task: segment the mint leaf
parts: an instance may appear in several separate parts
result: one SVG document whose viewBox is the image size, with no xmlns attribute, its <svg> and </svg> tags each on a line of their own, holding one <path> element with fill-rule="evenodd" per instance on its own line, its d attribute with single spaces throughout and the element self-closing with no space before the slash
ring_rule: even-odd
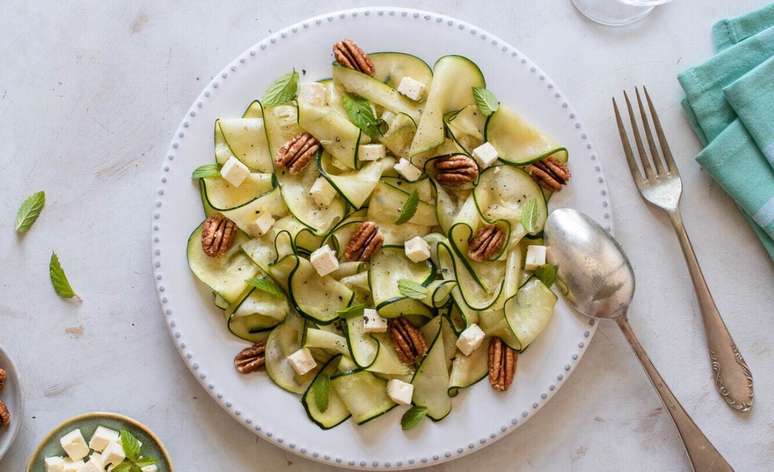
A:
<svg viewBox="0 0 774 472">
<path fill-rule="evenodd" d="M 544 285 L 549 288 L 553 285 L 556 280 L 557 272 L 557 266 L 553 264 L 546 264 L 536 269 L 533 273 Z"/>
<path fill-rule="evenodd" d="M 221 165 L 217 163 L 207 164 L 198 167 L 193 171 L 192 175 L 192 179 L 197 179 L 209 177 L 213 177 L 220 176 Z"/>
<path fill-rule="evenodd" d="M 133 462 L 137 460 L 140 456 L 141 443 L 130 432 L 125 430 L 120 430 L 120 438 L 123 449 L 127 459 Z"/>
<path fill-rule="evenodd" d="M 294 70 L 279 78 L 267 88 L 260 103 L 265 107 L 281 105 L 289 102 L 295 99 L 297 95 L 299 73 Z"/>
<path fill-rule="evenodd" d="M 50 259 L 49 270 L 50 279 L 55 291 L 60 297 L 68 299 L 73 298 L 80 300 L 80 299 L 74 291 L 70 284 L 55 252 L 53 252 Z"/>
<path fill-rule="evenodd" d="M 17 212 L 16 221 L 16 233 L 25 233 L 34 224 L 44 207 L 45 203 L 45 194 L 42 190 L 31 195 L 26 199 L 24 201 Z"/>
<path fill-rule="evenodd" d="M 399 292 L 405 297 L 416 299 L 423 299 L 426 295 L 426 287 L 417 282 L 413 281 L 409 279 L 400 279 L 397 284 Z"/>
<path fill-rule="evenodd" d="M 486 88 L 473 87 L 473 94 L 474 100 L 479 109 L 484 116 L 488 116 L 496 112 L 499 107 L 499 102 L 494 94 Z"/>
<path fill-rule="evenodd" d="M 520 221 L 522 225 L 529 233 L 533 233 L 538 230 L 537 226 L 538 210 L 536 197 L 531 197 L 522 207 Z"/>
<path fill-rule="evenodd" d="M 326 374 L 323 373 L 317 378 L 312 386 L 312 391 L 317 409 L 321 412 L 325 412 L 327 409 L 329 401 L 330 383 L 330 377 Z"/>
<path fill-rule="evenodd" d="M 425 407 L 413 406 L 405 412 L 401 419 L 401 426 L 404 431 L 410 430 L 418 425 L 423 420 L 427 413 L 427 409 Z"/>
<path fill-rule="evenodd" d="M 263 292 L 276 297 L 283 298 L 285 297 L 285 294 L 279 286 L 270 278 L 266 276 L 257 276 L 246 280 L 247 284 Z"/>
<path fill-rule="evenodd" d="M 344 94 L 342 104 L 350 121 L 373 139 L 377 139 L 380 134 L 381 125 L 379 120 L 375 116 L 372 107 L 368 101 L 359 97 L 351 96 Z"/>
<path fill-rule="evenodd" d="M 411 219 L 414 215 L 418 207 L 419 201 L 419 195 L 416 189 L 409 196 L 404 204 L 401 209 L 401 213 L 394 223 L 398 225 L 405 223 Z"/>
<path fill-rule="evenodd" d="M 363 316 L 365 305 L 361 304 L 356 304 L 358 305 L 353 305 L 342 310 L 337 311 L 338 316 L 347 319 L 358 316 Z"/>
<path fill-rule="evenodd" d="M 136 462 L 135 460 L 135 465 L 141 468 L 146 466 L 153 465 L 157 463 L 157 459 L 153 458 L 154 457 L 141 456 Z"/>
</svg>

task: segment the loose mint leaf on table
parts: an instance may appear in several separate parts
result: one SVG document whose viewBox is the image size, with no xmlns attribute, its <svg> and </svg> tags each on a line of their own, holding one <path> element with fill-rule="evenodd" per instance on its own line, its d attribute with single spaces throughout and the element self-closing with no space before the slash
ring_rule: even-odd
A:
<svg viewBox="0 0 774 472">
<path fill-rule="evenodd" d="M 557 266 L 553 264 L 545 264 L 534 271 L 533 274 L 545 285 L 549 288 L 553 285 L 556 280 Z"/>
<path fill-rule="evenodd" d="M 44 207 L 45 203 L 45 192 L 40 191 L 31 195 L 26 199 L 24 201 L 17 212 L 15 229 L 19 233 L 25 233 L 34 224 Z"/>
<path fill-rule="evenodd" d="M 289 102 L 295 99 L 297 95 L 299 75 L 297 71 L 293 70 L 279 78 L 267 88 L 261 100 L 261 104 L 267 107 L 281 105 Z"/>
<path fill-rule="evenodd" d="M 348 319 L 354 317 L 359 316 L 363 316 L 365 305 L 361 304 L 357 304 L 359 305 L 354 305 L 338 311 L 337 314 L 342 318 Z"/>
<path fill-rule="evenodd" d="M 537 200 L 533 197 L 528 200 L 524 205 L 521 210 L 521 223 L 524 227 L 529 233 L 534 233 L 537 229 L 537 219 L 538 215 Z"/>
<path fill-rule="evenodd" d="M 419 195 L 416 189 L 410 195 L 403 206 L 400 215 L 394 223 L 398 225 L 405 223 L 413 217 L 417 210 L 419 202 Z"/>
<path fill-rule="evenodd" d="M 427 289 L 419 283 L 408 279 L 400 279 L 397 284 L 399 291 L 403 296 L 414 299 L 422 299 L 425 297 Z"/>
<path fill-rule="evenodd" d="M 49 267 L 50 279 L 55 291 L 60 297 L 68 299 L 74 298 L 80 302 L 80 299 L 72 288 L 62 267 L 56 253 L 52 251 Z"/>
<path fill-rule="evenodd" d="M 327 409 L 329 401 L 330 383 L 330 377 L 326 374 L 323 373 L 317 378 L 312 386 L 315 404 L 317 408 L 320 412 L 325 412 Z"/>
<path fill-rule="evenodd" d="M 285 295 L 281 288 L 270 278 L 265 276 L 257 276 L 250 279 L 246 280 L 247 284 L 259 290 L 276 297 L 283 298 L 285 297 Z"/>
<path fill-rule="evenodd" d="M 401 426 L 403 430 L 409 430 L 419 425 L 426 415 L 427 411 L 428 410 L 424 407 L 413 406 L 405 412 L 401 419 Z"/>
<path fill-rule="evenodd" d="M 192 176 L 193 179 L 197 179 L 209 177 L 213 177 L 220 176 L 221 165 L 217 163 L 207 164 L 198 167 L 193 171 Z"/>
<path fill-rule="evenodd" d="M 377 139 L 381 133 L 380 131 L 383 127 L 375 116 L 370 103 L 366 100 L 359 97 L 344 95 L 343 97 L 342 104 L 351 122 L 373 139 Z"/>
<path fill-rule="evenodd" d="M 120 438 L 123 449 L 127 459 L 133 462 L 139 459 L 140 455 L 141 443 L 130 432 L 125 430 L 120 430 Z"/>
<path fill-rule="evenodd" d="M 499 107 L 499 102 L 496 97 L 492 92 L 485 88 L 473 87 L 473 94 L 474 100 L 479 109 L 484 116 L 488 116 L 494 113 Z"/>
</svg>

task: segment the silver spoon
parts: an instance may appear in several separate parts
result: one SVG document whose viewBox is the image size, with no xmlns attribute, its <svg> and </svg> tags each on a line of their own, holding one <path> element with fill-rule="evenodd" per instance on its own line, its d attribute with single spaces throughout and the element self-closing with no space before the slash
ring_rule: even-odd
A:
<svg viewBox="0 0 774 472">
<path fill-rule="evenodd" d="M 581 313 L 592 318 L 615 320 L 637 356 L 676 425 L 694 470 L 698 472 L 723 472 L 734 470 L 699 429 L 671 391 L 649 358 L 645 350 L 637 339 L 627 319 L 627 311 L 634 293 L 635 279 L 631 266 L 619 244 L 600 226 L 587 216 L 575 210 L 565 208 L 554 210 L 549 216 L 545 225 L 544 236 L 548 251 L 548 262 L 558 266 L 558 277 L 567 288 L 566 298 L 571 305 Z"/>
</svg>

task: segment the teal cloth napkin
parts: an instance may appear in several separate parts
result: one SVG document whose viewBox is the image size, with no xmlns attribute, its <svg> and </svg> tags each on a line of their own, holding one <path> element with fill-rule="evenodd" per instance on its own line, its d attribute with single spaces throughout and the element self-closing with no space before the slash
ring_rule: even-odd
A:
<svg viewBox="0 0 774 472">
<path fill-rule="evenodd" d="M 713 38 L 718 54 L 704 64 L 692 68 L 679 75 L 678 79 L 686 94 L 682 104 L 689 122 L 705 147 L 697 157 L 698 162 L 733 199 L 742 210 L 770 256 L 774 261 L 774 169 L 764 156 L 772 151 L 768 146 L 774 142 L 774 50 L 774 3 L 752 13 L 736 18 L 718 22 L 713 28 Z"/>
</svg>

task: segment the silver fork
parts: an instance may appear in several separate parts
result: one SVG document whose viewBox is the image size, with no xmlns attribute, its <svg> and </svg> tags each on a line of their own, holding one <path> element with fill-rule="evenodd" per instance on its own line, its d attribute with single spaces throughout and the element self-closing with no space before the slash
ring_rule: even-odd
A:
<svg viewBox="0 0 774 472">
<path fill-rule="evenodd" d="M 635 159 L 615 98 L 613 98 L 613 107 L 624 153 L 635 184 L 644 199 L 650 204 L 663 210 L 668 214 L 680 242 L 698 299 L 702 315 L 716 389 L 731 408 L 741 411 L 750 411 L 753 399 L 753 381 L 751 372 L 731 336 L 717 308 L 703 275 L 682 220 L 679 205 L 682 189 L 680 176 L 654 106 L 646 88 L 643 87 L 646 100 L 660 148 L 656 144 L 648 117 L 639 90 L 635 88 L 638 107 L 650 155 L 647 151 L 640 136 L 639 126 L 629 98 L 624 90 L 624 95 L 642 171 Z"/>
</svg>

